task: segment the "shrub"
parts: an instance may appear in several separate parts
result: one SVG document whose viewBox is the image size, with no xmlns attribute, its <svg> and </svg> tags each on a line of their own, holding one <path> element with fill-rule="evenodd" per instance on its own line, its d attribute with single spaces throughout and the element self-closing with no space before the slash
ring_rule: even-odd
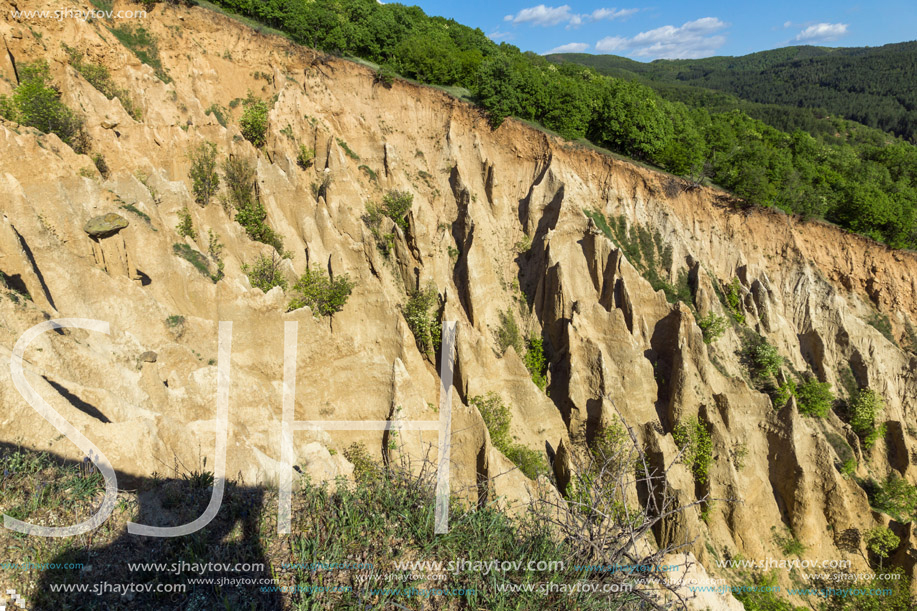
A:
<svg viewBox="0 0 917 611">
<path fill-rule="evenodd" d="M 775 592 L 779 591 L 776 574 L 764 574 L 755 576 L 753 583 L 749 586 L 733 588 L 735 598 L 741 602 L 744 607 L 745 611 L 797 611 L 806 607 L 797 607 L 778 597 Z"/>
<path fill-rule="evenodd" d="M 797 387 L 795 381 L 788 379 L 786 381 L 782 382 L 772 394 L 772 399 L 774 407 L 777 409 L 784 407 L 791 397 L 796 395 L 796 391 Z"/>
<path fill-rule="evenodd" d="M 702 331 L 705 344 L 710 344 L 716 341 L 725 331 L 727 327 L 727 321 L 725 317 L 718 316 L 714 313 L 710 313 L 699 321 L 698 324 Z"/>
<path fill-rule="evenodd" d="M 255 190 L 256 170 L 254 165 L 250 159 L 243 157 L 229 157 L 222 163 L 223 177 L 228 193 L 228 201 L 234 208 L 241 209 L 251 205 L 255 199 Z"/>
<path fill-rule="evenodd" d="M 877 439 L 884 435 L 884 426 L 876 427 L 876 418 L 882 411 L 884 407 L 882 397 L 871 389 L 864 388 L 859 390 L 851 402 L 849 410 L 850 418 L 850 424 L 855 433 L 864 440 L 864 445 L 869 449 Z"/>
<path fill-rule="evenodd" d="M 367 204 L 367 213 L 364 217 L 365 222 L 371 227 L 378 227 L 383 217 L 388 217 L 406 232 L 409 226 L 406 216 L 412 205 L 413 199 L 413 195 L 407 192 L 395 190 L 390 190 L 383 197 L 381 205 Z"/>
<path fill-rule="evenodd" d="M 255 195 L 255 181 L 256 173 L 254 165 L 249 159 L 238 157 L 226 159 L 223 164 L 224 178 L 228 192 L 228 196 L 223 205 L 227 207 L 232 206 L 236 212 L 233 220 L 242 225 L 250 239 L 272 246 L 279 253 L 283 254 L 283 239 L 266 223 L 267 217 L 267 212 Z"/>
<path fill-rule="evenodd" d="M 750 360 L 750 365 L 751 373 L 758 379 L 763 380 L 771 377 L 777 374 L 783 362 L 783 360 L 775 346 L 770 345 L 764 338 L 760 337 L 756 340 L 752 341 L 748 349 Z"/>
<path fill-rule="evenodd" d="M 888 557 L 889 553 L 897 548 L 900 543 L 900 538 L 895 535 L 891 529 L 885 526 L 877 526 L 867 531 L 864 538 L 866 543 L 867 549 L 879 558 L 881 571 L 883 560 Z"/>
<path fill-rule="evenodd" d="M 502 355 L 508 347 L 512 346 L 518 355 L 522 356 L 524 348 L 522 336 L 517 325 L 511 309 L 500 313 L 500 317 L 501 323 L 496 332 L 496 336 L 499 353 Z"/>
<path fill-rule="evenodd" d="M 193 220 L 187 207 L 183 207 L 178 213 L 179 222 L 176 228 L 179 235 L 183 237 L 189 237 L 193 240 L 196 239 L 197 235 L 193 227 Z"/>
<path fill-rule="evenodd" d="M 517 242 L 514 246 L 515 252 L 519 254 L 525 254 L 531 249 L 533 244 L 532 239 L 528 234 L 524 234 L 522 239 Z"/>
<path fill-rule="evenodd" d="M 344 274 L 332 279 L 319 266 L 315 265 L 306 270 L 304 274 L 297 280 L 292 289 L 296 294 L 289 304 L 288 311 L 294 310 L 307 306 L 311 308 L 314 316 L 329 316 L 342 310 L 348 299 L 355 285 L 350 279 L 348 275 Z"/>
<path fill-rule="evenodd" d="M 522 445 L 513 440 L 510 433 L 511 416 L 509 408 L 502 401 L 499 396 L 492 392 L 484 396 L 476 396 L 471 398 L 469 403 L 478 409 L 490 434 L 492 444 L 511 461 L 528 477 L 532 479 L 537 478 L 539 474 L 548 472 L 547 462 L 541 454 Z"/>
<path fill-rule="evenodd" d="M 738 278 L 733 278 L 731 283 L 727 285 L 724 292 L 725 304 L 735 321 L 740 324 L 745 324 L 745 318 L 742 304 L 741 291 L 741 285 Z"/>
<path fill-rule="evenodd" d="M 91 157 L 96 168 L 104 179 L 109 177 L 110 169 L 105 159 L 102 155 L 98 153 L 93 153 Z"/>
<path fill-rule="evenodd" d="M 374 73 L 374 83 L 380 84 L 386 88 L 390 88 L 396 75 L 395 71 L 387 64 L 382 64 Z"/>
<path fill-rule="evenodd" d="M 297 164 L 303 169 L 309 168 L 313 163 L 315 156 L 315 151 L 303 145 L 301 145 L 297 156 Z"/>
<path fill-rule="evenodd" d="M 224 246 L 219 240 L 219 236 L 212 231 L 212 229 L 208 229 L 208 254 L 218 269 L 213 275 L 214 282 L 221 280 L 224 276 L 224 270 L 225 266 L 221 257 Z"/>
<path fill-rule="evenodd" d="M 532 380 L 540 390 L 544 391 L 547 384 L 546 372 L 547 374 L 547 363 L 544 352 L 543 345 L 543 341 L 540 337 L 530 336 L 526 341 L 526 351 L 523 360 L 531 376 Z"/>
<path fill-rule="evenodd" d="M 42 60 L 18 66 L 19 83 L 11 97 L 0 96 L 0 116 L 12 121 L 35 128 L 44 133 L 54 133 L 77 153 L 88 152 L 89 140 L 81 118 L 60 101 L 60 92 L 52 86 L 49 65 Z"/>
<path fill-rule="evenodd" d="M 850 458 L 845 461 L 842 466 L 840 470 L 841 474 L 846 478 L 848 478 L 854 475 L 856 471 L 857 467 L 857 462 L 855 458 Z"/>
<path fill-rule="evenodd" d="M 250 92 L 248 96 L 243 102 L 243 111 L 239 121 L 241 131 L 244 138 L 250 142 L 256 147 L 261 148 L 266 142 L 266 134 L 268 122 L 269 108 L 266 102 L 257 98 Z"/>
<path fill-rule="evenodd" d="M 188 156 L 191 163 L 189 173 L 192 183 L 192 189 L 196 202 L 202 206 L 207 206 L 219 187 L 220 178 L 216 170 L 217 166 L 216 158 L 217 154 L 217 146 L 210 142 L 204 142 L 190 152 Z"/>
<path fill-rule="evenodd" d="M 894 517 L 899 521 L 906 522 L 913 520 L 917 515 L 917 488 L 898 475 L 894 473 L 887 476 L 886 480 L 880 484 L 873 483 L 872 487 L 871 503 L 875 508 Z"/>
<path fill-rule="evenodd" d="M 429 358 L 433 358 L 441 343 L 442 329 L 438 309 L 438 293 L 434 284 L 429 284 L 425 288 L 412 291 L 402 311 L 406 321 L 415 339 L 418 349 Z"/>
<path fill-rule="evenodd" d="M 673 437 L 678 449 L 683 450 L 682 461 L 692 472 L 697 482 L 702 484 L 707 481 L 710 463 L 712 462 L 712 441 L 711 436 L 705 424 L 696 417 L 693 417 L 686 422 L 678 423 L 673 432 Z"/>
<path fill-rule="evenodd" d="M 285 292 L 288 287 L 288 282 L 281 269 L 282 258 L 278 256 L 276 252 L 272 251 L 270 257 L 264 254 L 259 255 L 257 259 L 250 264 L 246 263 L 242 263 L 242 270 L 247 276 L 253 288 L 259 289 L 265 293 L 278 285 Z"/>
<path fill-rule="evenodd" d="M 820 382 L 813 376 L 808 376 L 797 388 L 796 394 L 800 413 L 807 416 L 826 417 L 832 406 L 835 398 L 831 390 L 830 384 L 826 382 Z"/>
</svg>

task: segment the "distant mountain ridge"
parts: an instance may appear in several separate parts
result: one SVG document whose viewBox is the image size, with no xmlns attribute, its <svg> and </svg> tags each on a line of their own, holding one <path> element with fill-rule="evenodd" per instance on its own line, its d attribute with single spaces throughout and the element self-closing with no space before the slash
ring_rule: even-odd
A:
<svg viewBox="0 0 917 611">
<path fill-rule="evenodd" d="M 904 42 L 875 47 L 840 47 L 792 46 L 735 57 L 726 56 L 692 60 L 656 60 L 647 64 L 615 55 L 553 54 L 546 56 L 550 62 L 584 64 L 608 76 L 638 78 L 656 83 L 692 85 L 729 93 L 751 102 L 820 109 L 911 140 L 917 139 L 917 42 Z"/>
</svg>

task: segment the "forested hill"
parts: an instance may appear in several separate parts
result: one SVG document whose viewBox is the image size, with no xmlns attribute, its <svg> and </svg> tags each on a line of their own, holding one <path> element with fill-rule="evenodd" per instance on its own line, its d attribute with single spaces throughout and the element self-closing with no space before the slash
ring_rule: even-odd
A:
<svg viewBox="0 0 917 611">
<path fill-rule="evenodd" d="M 738 57 L 716 57 L 694 60 L 659 60 L 643 63 L 612 55 L 566 54 L 549 55 L 547 59 L 557 62 L 571 62 L 590 67 L 603 74 L 625 78 L 639 76 L 657 83 L 682 83 L 730 93 L 752 102 L 818 109 L 884 130 L 914 142 L 917 137 L 917 41 L 873 47 L 835 48 L 805 46 L 786 47 Z"/>
</svg>

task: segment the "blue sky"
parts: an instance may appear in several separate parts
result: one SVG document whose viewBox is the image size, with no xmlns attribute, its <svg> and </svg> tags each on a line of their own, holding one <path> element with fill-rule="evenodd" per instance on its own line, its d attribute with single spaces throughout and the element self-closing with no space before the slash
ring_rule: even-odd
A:
<svg viewBox="0 0 917 611">
<path fill-rule="evenodd" d="M 917 8 L 912 1 L 805 2 L 778 0 L 767 3 L 741 3 L 710 0 L 699 2 L 668 2 L 611 4 L 600 1 L 567 1 L 542 4 L 530 1 L 489 2 L 470 0 L 461 3 L 442 0 L 423 0 L 416 3 L 429 14 L 453 18 L 466 25 L 480 28 L 494 40 L 510 42 L 522 49 L 543 53 L 554 51 L 571 51 L 622 55 L 640 61 L 648 61 L 659 58 L 696 58 L 714 55 L 740 55 L 793 44 L 809 44 L 829 46 L 872 46 L 917 39 Z"/>
</svg>

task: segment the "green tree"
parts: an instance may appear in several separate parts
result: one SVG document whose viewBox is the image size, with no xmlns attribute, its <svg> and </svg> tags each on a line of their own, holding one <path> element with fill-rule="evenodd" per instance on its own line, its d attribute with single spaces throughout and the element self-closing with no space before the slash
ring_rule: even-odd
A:
<svg viewBox="0 0 917 611">
<path fill-rule="evenodd" d="M 889 553 L 897 548 L 900 543 L 900 539 L 895 535 L 891 529 L 885 526 L 877 526 L 867 531 L 865 536 L 866 548 L 879 558 L 879 568 L 882 569 L 883 560 L 888 557 Z"/>
</svg>

